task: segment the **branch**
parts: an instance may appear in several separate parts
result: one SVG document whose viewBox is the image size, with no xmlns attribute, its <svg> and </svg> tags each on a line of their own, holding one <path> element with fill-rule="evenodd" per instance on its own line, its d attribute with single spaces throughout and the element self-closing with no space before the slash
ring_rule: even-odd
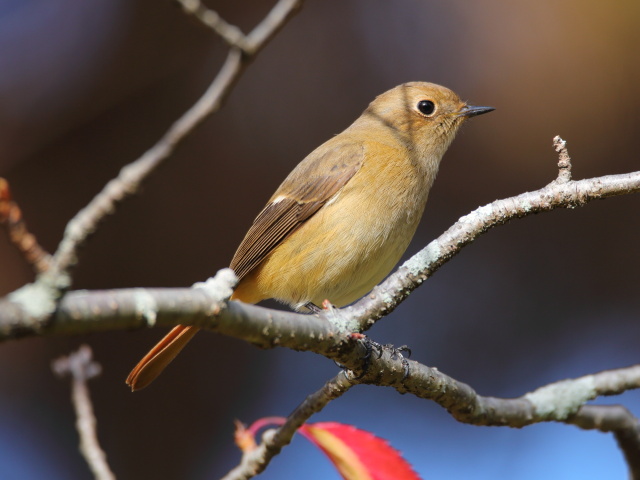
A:
<svg viewBox="0 0 640 480">
<path fill-rule="evenodd" d="M 367 351 L 366 342 L 326 320 L 336 313 L 331 311 L 316 315 L 305 315 L 291 312 L 274 310 L 227 300 L 235 278 L 227 268 L 207 283 L 207 288 L 181 289 L 134 289 L 105 292 L 71 292 L 63 299 L 54 322 L 48 328 L 48 334 L 64 334 L 155 325 L 193 324 L 226 335 L 242 339 L 263 348 L 279 346 L 302 351 L 311 351 L 337 361 L 354 372 L 356 379 L 363 369 L 363 355 Z M 411 393 L 420 397 L 434 400 L 451 412 L 454 417 L 463 422 L 484 425 L 508 425 L 518 427 L 541 421 L 565 421 L 587 401 L 602 395 L 612 395 L 640 387 L 640 365 L 596 374 L 552 384 L 517 399 L 502 399 L 478 396 L 472 388 L 420 363 L 402 358 L 394 349 L 382 348 L 377 355 L 371 355 L 368 361 L 368 372 L 359 382 L 393 387 L 401 393 Z"/>
<path fill-rule="evenodd" d="M 190 14 L 221 37 L 230 47 L 240 49 L 247 56 L 254 56 L 266 43 L 276 33 L 283 27 L 286 22 L 302 5 L 302 0 L 280 0 L 257 27 L 253 29 L 249 35 L 244 35 L 239 28 L 226 22 L 214 11 L 208 8 L 199 0 L 177 0 L 186 12 Z"/>
<path fill-rule="evenodd" d="M 7 228 L 10 239 L 37 273 L 41 273 L 45 271 L 49 268 L 51 260 L 51 255 L 42 248 L 37 241 L 34 235 L 29 232 L 24 221 L 21 210 L 15 201 L 12 201 L 8 182 L 4 178 L 0 178 L 0 224 L 4 224 Z"/>
<path fill-rule="evenodd" d="M 83 345 L 78 351 L 66 357 L 61 357 L 53 362 L 52 369 L 60 377 L 70 375 L 72 379 L 72 400 L 77 418 L 76 427 L 80 437 L 80 450 L 97 480 L 115 480 L 115 476 L 111 471 L 106 460 L 106 455 L 100 447 L 97 437 L 96 428 L 96 420 L 93 410 L 86 382 L 101 373 L 101 368 L 99 364 L 92 361 L 92 353 L 90 347 Z"/>
<path fill-rule="evenodd" d="M 201 98 L 173 124 L 157 143 L 136 160 L 122 168 L 117 177 L 113 179 L 81 210 L 67 224 L 63 237 L 46 270 L 39 275 L 35 283 L 26 285 L 9 295 L 7 299 L 0 301 L 0 309 L 7 311 L 12 318 L 20 317 L 32 324 L 34 329 L 40 331 L 54 311 L 61 296 L 71 285 L 71 269 L 77 262 L 78 251 L 109 213 L 113 213 L 118 203 L 137 192 L 141 184 L 165 159 L 171 155 L 177 146 L 209 116 L 218 110 L 233 88 L 247 65 L 283 26 L 301 5 L 302 0 L 280 0 L 244 40 L 246 44 L 242 49 L 236 46 L 230 49 L 226 60 L 218 74 Z"/>
<path fill-rule="evenodd" d="M 640 480 L 640 421 L 632 415 L 630 411 L 620 405 L 585 405 L 580 408 L 576 414 L 568 418 L 567 422 L 584 429 L 596 429 L 603 432 L 613 432 L 618 444 L 624 455 L 626 462 L 629 467 L 631 479 Z"/>
<path fill-rule="evenodd" d="M 240 464 L 224 476 L 222 480 L 244 480 L 254 477 L 263 471 L 284 446 L 288 445 L 296 431 L 315 413 L 319 412 L 331 401 L 346 393 L 357 382 L 349 379 L 341 372 L 330 380 L 318 391 L 308 396 L 287 418 L 284 424 L 278 428 L 266 431 L 263 435 L 262 442 L 259 446 L 245 450 Z"/>
<path fill-rule="evenodd" d="M 334 327 L 311 327 L 325 334 L 329 331 L 364 331 L 394 309 L 414 290 L 467 245 L 490 229 L 514 219 L 545 211 L 584 205 L 593 200 L 640 191 L 640 171 L 631 173 L 560 183 L 553 182 L 540 190 L 497 201 L 482 207 L 461 218 L 441 236 L 411 258 L 369 294 L 350 307 L 326 310 L 322 315 Z M 158 325 L 195 324 L 203 326 L 210 320 L 208 306 L 202 292 L 186 289 L 132 289 L 91 292 L 71 292 L 65 296 L 49 325 L 34 324 L 25 311 L 38 310 L 40 301 L 46 301 L 47 296 L 36 291 L 29 291 L 28 286 L 9 295 L 5 301 L 0 301 L 0 340 L 18 337 L 48 334 L 83 333 L 108 329 L 120 329 L 145 326 L 144 315 L 140 310 L 140 304 L 147 309 L 151 306 Z M 224 332 L 252 342 L 265 343 L 277 342 L 288 335 L 304 335 L 313 317 L 265 309 L 231 302 L 216 318 L 216 323 L 242 317 L 242 329 L 230 327 Z M 276 334 L 256 333 L 251 324 L 252 320 L 262 329 L 261 323 L 273 317 L 288 318 L 288 324 Z M 208 322 L 207 328 L 216 327 Z"/>
<path fill-rule="evenodd" d="M 177 0 L 185 12 L 193 16 L 204 25 L 212 30 L 217 34 L 231 47 L 236 47 L 246 52 L 246 37 L 240 29 L 236 26 L 228 23 L 215 11 L 206 7 L 200 0 Z"/>
<path fill-rule="evenodd" d="M 50 333 L 67 333 L 80 327 L 85 331 L 113 328 L 133 328 L 142 325 L 170 325 L 190 323 L 250 342 L 265 348 L 280 346 L 317 353 L 340 362 L 353 372 L 348 374 L 351 382 L 394 387 L 399 393 L 410 393 L 419 397 L 433 400 L 445 408 L 459 421 L 479 425 L 496 425 L 518 427 L 545 421 L 557 421 L 578 424 L 582 427 L 610 431 L 612 425 L 594 422 L 592 426 L 587 425 L 580 410 L 584 403 L 599 396 L 617 394 L 640 387 L 640 365 L 597 373 L 576 379 L 553 383 L 515 399 L 505 399 L 479 396 L 471 387 L 448 376 L 438 370 L 403 358 L 394 349 L 382 348 L 363 363 L 367 343 L 325 320 L 332 312 L 315 315 L 305 315 L 283 311 L 277 311 L 238 302 L 226 302 L 236 277 L 226 268 L 204 286 L 191 289 L 123 290 L 108 292 L 71 292 L 63 300 Z M 626 427 L 616 434 L 618 438 L 628 438 L 625 449 L 640 457 L 638 430 L 631 431 Z"/>
<path fill-rule="evenodd" d="M 392 311 L 414 290 L 467 245 L 494 227 L 508 222 L 514 219 L 560 208 L 572 208 L 585 205 L 594 200 L 640 192 L 640 171 L 626 174 L 605 176 L 577 181 L 553 182 L 541 189 L 490 203 L 462 217 L 437 239 L 433 241 L 406 262 L 368 295 L 350 307 L 343 308 L 336 313 L 337 321 L 348 322 L 352 331 L 364 331 L 374 325 L 376 321 Z"/>
<path fill-rule="evenodd" d="M 252 59 L 284 25 L 301 5 L 301 0 L 280 0 L 262 22 L 256 26 L 247 39 L 251 49 L 231 48 L 226 60 L 217 76 L 203 95 L 185 114 L 175 122 L 158 142 L 138 159 L 123 168 L 117 178 L 111 180 L 97 196 L 68 223 L 63 239 L 54 256 L 55 269 L 61 274 L 77 262 L 77 249 L 83 245 L 90 234 L 94 232 L 98 225 L 108 214 L 113 212 L 118 203 L 137 191 L 142 181 L 160 165 L 162 161 L 172 154 L 178 144 L 209 116 L 218 110 L 231 91 L 246 66 Z"/>
<path fill-rule="evenodd" d="M 46 327 L 36 328 L 8 309 L 0 306 L 0 339 L 26 335 L 59 334 L 160 325 L 193 324 L 245 340 L 263 347 L 283 346 L 297 350 L 312 351 L 336 360 L 354 372 L 350 377 L 365 383 L 392 387 L 402 393 L 409 393 L 438 402 L 458 420 L 479 425 L 505 425 L 518 427 L 542 421 L 583 422 L 586 414 L 579 412 L 584 403 L 600 395 L 610 395 L 640 387 L 640 366 L 610 371 L 548 385 L 516 399 L 502 399 L 478 396 L 472 388 L 445 375 L 437 370 L 403 358 L 393 349 L 381 348 L 378 355 L 370 355 L 365 376 L 363 360 L 366 342 L 349 333 L 368 328 L 379 318 L 393 309 L 412 291 L 465 246 L 494 226 L 538 212 L 584 205 L 591 200 L 640 191 L 640 172 L 577 181 L 553 182 L 540 190 L 493 202 L 463 217 L 451 228 L 408 261 L 369 295 L 350 307 L 338 310 L 331 308 L 318 315 L 304 315 L 227 301 L 236 277 L 226 268 L 202 288 L 182 289 L 135 289 L 100 292 L 70 292 L 62 300 L 50 323 Z M 637 429 L 626 428 L 615 432 L 618 440 L 624 439 L 625 454 L 631 458 L 640 455 Z M 28 303 L 27 297 L 21 298 L 12 295 L 9 300 Z M 593 428 L 604 428 L 601 423 L 593 422 Z"/>
</svg>

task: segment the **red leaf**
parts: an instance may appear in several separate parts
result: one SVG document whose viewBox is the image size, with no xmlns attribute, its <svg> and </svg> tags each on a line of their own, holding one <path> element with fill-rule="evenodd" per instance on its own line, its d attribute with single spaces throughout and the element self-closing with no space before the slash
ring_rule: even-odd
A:
<svg viewBox="0 0 640 480">
<path fill-rule="evenodd" d="M 345 480 L 420 480 L 420 478 L 402 456 L 384 440 L 370 433 L 351 426 L 334 422 L 322 422 L 303 425 L 298 431 L 316 445 L 329 457 Z"/>
</svg>

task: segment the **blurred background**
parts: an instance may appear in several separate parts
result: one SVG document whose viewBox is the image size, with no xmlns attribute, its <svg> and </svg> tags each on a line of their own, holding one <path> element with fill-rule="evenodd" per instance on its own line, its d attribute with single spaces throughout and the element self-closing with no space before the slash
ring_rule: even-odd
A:
<svg viewBox="0 0 640 480">
<path fill-rule="evenodd" d="M 466 213 L 493 200 L 542 187 L 558 175 L 552 137 L 567 139 L 575 179 L 637 171 L 640 116 L 640 2 L 634 0 L 447 1 L 310 0 L 248 68 L 221 112 L 205 122 L 153 176 L 103 224 L 82 253 L 73 288 L 187 287 L 226 266 L 255 215 L 293 166 L 319 144 L 348 126 L 377 94 L 405 81 L 424 80 L 444 84 L 475 104 L 496 106 L 497 111 L 466 124 L 446 156 L 419 230 L 406 256 L 413 254 Z M 0 3 L 0 175 L 7 177 L 30 227 L 45 247 L 53 252 L 67 222 L 120 168 L 143 153 L 202 93 L 221 65 L 226 49 L 223 42 L 167 0 L 5 0 Z M 516 397 L 549 382 L 639 362 L 640 196 L 611 198 L 574 210 L 556 211 L 512 222 L 489 232 L 451 261 L 369 334 L 380 343 L 409 344 L 414 358 L 473 386 L 482 395 Z M 332 362 L 316 355 L 279 350 L 262 351 L 242 342 L 208 333 L 199 335 L 154 385 L 132 395 L 123 382 L 130 369 L 165 332 L 153 330 L 10 342 L 0 346 L 0 477 L 4 479 L 84 479 L 91 475 L 79 453 L 68 384 L 53 377 L 49 362 L 87 342 L 105 371 L 91 386 L 100 440 L 119 479 L 216 479 L 237 464 L 240 455 L 232 443 L 233 421 L 287 414 L 338 370 Z M 359 386 L 312 419 L 348 422 L 388 439 L 426 479 L 626 479 L 625 464 L 612 436 L 556 424 L 537 425 L 520 430 L 459 425 L 438 405 L 387 389 Z M 338 479 L 329 462 L 303 439 L 298 438 L 275 460 L 262 478 Z M 9 293 L 34 277 L 5 235 L 0 234 L 0 294 Z M 269 10 L 272 1 L 210 1 L 208 5 L 247 32 Z M 622 403 L 640 416 L 638 391 L 598 402 Z"/>
</svg>

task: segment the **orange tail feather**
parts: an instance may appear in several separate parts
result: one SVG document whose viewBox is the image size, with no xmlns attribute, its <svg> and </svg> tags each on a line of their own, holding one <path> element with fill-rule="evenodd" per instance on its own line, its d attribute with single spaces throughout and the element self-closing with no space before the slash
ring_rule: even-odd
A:
<svg viewBox="0 0 640 480">
<path fill-rule="evenodd" d="M 198 327 L 178 325 L 174 328 L 140 360 L 126 379 L 126 383 L 131 387 L 132 391 L 139 390 L 149 385 L 168 365 L 173 360 L 200 329 Z M 248 303 L 255 303 L 263 298 L 252 293 L 253 285 L 251 284 L 248 289 L 246 288 L 240 293 L 237 288 L 231 297 L 234 300 L 238 300 Z M 253 277 L 249 274 L 238 287 L 251 283 Z M 251 282 L 247 282 L 250 278 Z"/>
<path fill-rule="evenodd" d="M 199 327 L 178 325 L 171 330 L 157 345 L 146 354 L 134 368 L 126 379 L 126 383 L 131 387 L 132 391 L 140 390 L 150 384 L 178 354 L 195 334 L 199 331 Z"/>
</svg>

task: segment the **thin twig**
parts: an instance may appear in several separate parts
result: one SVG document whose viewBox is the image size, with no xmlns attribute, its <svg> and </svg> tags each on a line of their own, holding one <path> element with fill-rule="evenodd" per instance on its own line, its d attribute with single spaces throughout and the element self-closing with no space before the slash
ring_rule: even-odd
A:
<svg viewBox="0 0 640 480">
<path fill-rule="evenodd" d="M 194 131 L 205 119 L 218 110 L 231 91 L 247 64 L 283 26 L 301 4 L 301 0 L 280 0 L 247 37 L 246 43 L 250 46 L 242 49 L 235 47 L 231 48 L 226 60 L 217 76 L 202 97 L 180 118 L 176 121 L 156 144 L 139 158 L 122 169 L 116 178 L 107 183 L 103 190 L 67 224 L 63 238 L 53 257 L 52 267 L 47 274 L 50 278 L 44 281 L 63 292 L 70 284 L 69 269 L 77 263 L 78 250 L 108 214 L 113 213 L 118 203 L 137 191 L 141 183 L 168 157 L 172 154 L 178 144 Z"/>
<path fill-rule="evenodd" d="M 110 469 L 106 459 L 106 455 L 99 445 L 96 429 L 96 420 L 93 410 L 87 385 L 87 381 L 100 374 L 101 368 L 99 364 L 92 361 L 92 353 L 90 347 L 83 345 L 78 351 L 69 355 L 55 360 L 52 365 L 52 369 L 58 376 L 63 377 L 68 375 L 72 376 L 72 400 L 77 417 L 76 426 L 80 439 L 80 450 L 97 480 L 115 480 L 115 476 Z"/>
<path fill-rule="evenodd" d="M 215 11 L 207 7 L 199 0 L 176 0 L 188 14 L 192 15 L 205 26 L 211 29 L 223 39 L 229 46 L 239 48 L 249 54 L 246 37 L 240 29 L 236 26 L 228 23 Z"/>
<path fill-rule="evenodd" d="M 640 420 L 633 416 L 629 410 L 620 405 L 585 405 L 580 408 L 577 413 L 569 418 L 567 422 L 584 429 L 595 429 L 604 432 L 612 432 L 624 456 L 630 471 L 630 478 L 634 480 L 640 480 Z"/>
<path fill-rule="evenodd" d="M 162 163 L 175 149 L 178 144 L 209 116 L 218 110 L 231 91 L 250 59 L 249 55 L 255 55 L 277 32 L 297 9 L 300 5 L 300 0 L 280 0 L 260 24 L 256 26 L 249 36 L 252 46 L 250 51 L 232 48 L 229 53 L 225 62 L 217 76 L 202 97 L 180 118 L 176 121 L 156 144 L 138 159 L 123 168 L 117 178 L 111 180 L 99 194 L 68 223 L 63 239 L 54 256 L 54 262 L 57 270 L 65 271 L 77 261 L 77 250 L 95 230 L 100 222 L 110 213 L 114 211 L 116 204 L 137 191 L 142 181 Z"/>
<path fill-rule="evenodd" d="M 28 231 L 20 209 L 16 202 L 12 200 L 9 185 L 6 179 L 0 177 L 0 224 L 5 225 L 8 231 L 10 239 L 37 273 L 41 273 L 45 271 L 49 268 L 51 260 L 51 255 L 42 248 L 37 241 L 35 236 Z"/>
<path fill-rule="evenodd" d="M 262 472 L 268 465 L 272 458 L 276 456 L 284 446 L 288 445 L 296 431 L 314 414 L 320 411 L 331 401 L 341 396 L 358 382 L 349 379 L 341 372 L 326 383 L 321 389 L 307 397 L 287 418 L 284 424 L 277 429 L 269 430 L 263 434 L 262 441 L 257 447 L 244 453 L 240 464 L 224 476 L 222 480 L 245 480 L 253 477 Z"/>
<path fill-rule="evenodd" d="M 255 56 L 284 25 L 300 6 L 303 0 L 280 0 L 246 38 L 244 48 L 232 47 L 219 73 L 203 95 L 188 111 L 173 124 L 157 143 L 136 160 L 122 168 L 117 177 L 113 179 L 81 210 L 68 222 L 62 239 L 50 262 L 50 268 L 39 276 L 35 283 L 27 285 L 9 295 L 7 299 L 0 299 L 0 309 L 11 313 L 12 318 L 23 315 L 29 319 L 34 329 L 41 330 L 49 317 L 54 311 L 61 296 L 71 285 L 71 269 L 77 262 L 78 251 L 106 217 L 115 211 L 117 204 L 137 191 L 140 185 L 175 149 L 190 133 L 209 116 L 218 110 L 233 88 L 244 69 Z M 15 325 L 14 331 L 22 330 L 19 325 Z M 37 301 L 31 300 L 35 296 Z"/>
<path fill-rule="evenodd" d="M 216 78 L 201 98 L 179 119 L 175 122 L 156 144 L 139 158 L 122 169 L 116 178 L 108 182 L 104 189 L 68 223 L 62 240 L 54 256 L 56 270 L 65 270 L 77 262 L 77 250 L 96 229 L 98 225 L 108 214 L 113 212 L 118 203 L 137 191 L 141 183 L 168 157 L 172 154 L 178 144 L 206 118 L 220 107 L 222 101 L 230 91 L 242 70 L 242 57 L 238 50 L 230 50 L 225 62 Z"/>
</svg>

